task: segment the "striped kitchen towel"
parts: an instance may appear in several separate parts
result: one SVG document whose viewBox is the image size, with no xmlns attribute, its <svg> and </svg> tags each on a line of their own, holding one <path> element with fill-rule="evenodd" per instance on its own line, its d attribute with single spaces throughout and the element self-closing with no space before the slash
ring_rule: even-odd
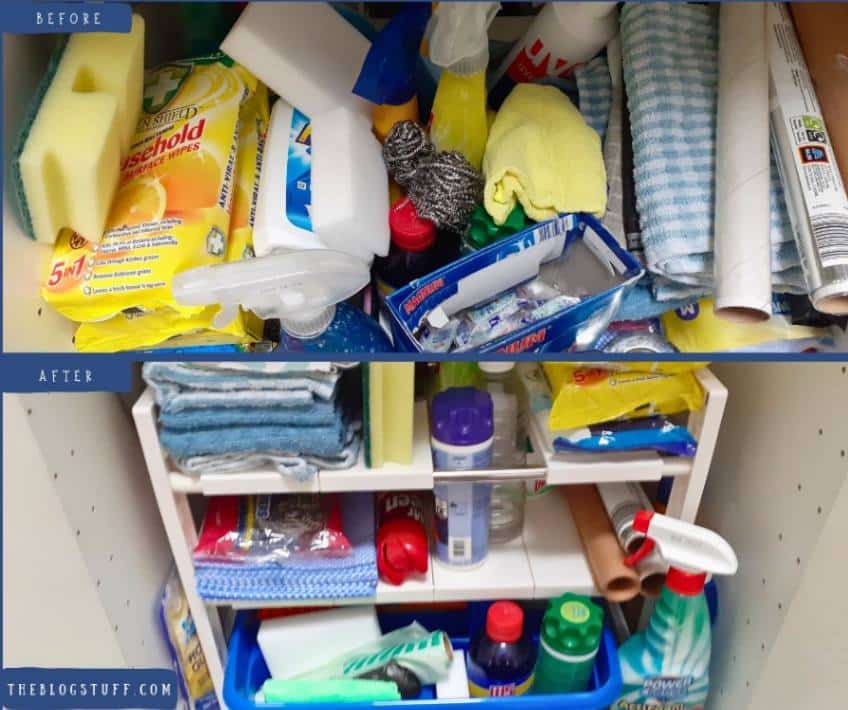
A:
<svg viewBox="0 0 848 710">
<path fill-rule="evenodd" d="M 647 269 L 654 275 L 653 286 L 656 299 L 664 302 L 713 292 L 713 236 L 718 57 L 718 6 L 680 3 L 635 3 L 624 5 L 621 16 L 624 75 L 633 136 L 634 175 Z M 773 288 L 780 292 L 804 292 L 803 277 L 777 173 L 773 167 L 771 231 Z"/>
</svg>

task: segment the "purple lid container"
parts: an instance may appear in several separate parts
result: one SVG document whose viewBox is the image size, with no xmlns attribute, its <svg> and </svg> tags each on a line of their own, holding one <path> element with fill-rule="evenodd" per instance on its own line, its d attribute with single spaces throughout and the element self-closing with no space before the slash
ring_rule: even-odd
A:
<svg viewBox="0 0 848 710">
<path fill-rule="evenodd" d="M 493 435 L 493 403 L 490 393 L 471 387 L 449 388 L 436 395 L 432 400 L 430 421 L 432 437 L 442 443 L 458 446 L 476 445 L 488 441 Z"/>
</svg>

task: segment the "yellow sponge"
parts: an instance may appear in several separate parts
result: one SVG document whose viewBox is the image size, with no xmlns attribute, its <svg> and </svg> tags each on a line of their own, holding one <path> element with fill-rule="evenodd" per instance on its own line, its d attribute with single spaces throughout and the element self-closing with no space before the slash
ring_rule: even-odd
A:
<svg viewBox="0 0 848 710">
<path fill-rule="evenodd" d="M 375 468 L 382 467 L 387 461 L 407 465 L 412 463 L 413 446 L 414 382 L 414 363 L 373 363 L 368 363 L 369 371 L 368 407 L 370 442 L 370 467 Z"/>
<path fill-rule="evenodd" d="M 85 33 L 71 35 L 58 58 L 53 61 L 41 89 L 41 100 L 31 124 L 25 129 L 15 164 L 15 180 L 26 228 L 32 237 L 42 242 L 54 243 L 62 228 L 70 228 L 89 241 L 99 242 L 103 235 L 110 206 L 119 182 L 121 160 L 127 153 L 139 116 L 143 92 L 144 46 L 144 21 L 134 14 L 130 33 Z"/>
</svg>

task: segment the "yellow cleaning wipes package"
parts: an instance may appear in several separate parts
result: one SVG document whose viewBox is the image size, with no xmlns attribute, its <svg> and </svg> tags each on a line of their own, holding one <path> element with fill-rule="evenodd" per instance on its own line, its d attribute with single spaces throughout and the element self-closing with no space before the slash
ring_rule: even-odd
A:
<svg viewBox="0 0 848 710">
<path fill-rule="evenodd" d="M 107 320 L 94 323 L 83 323 L 77 331 L 74 343 L 80 352 L 112 352 L 157 347 L 186 347 L 202 345 L 247 344 L 261 339 L 263 334 L 263 322 L 251 313 L 240 312 L 236 318 L 223 328 L 214 327 L 213 321 L 220 308 L 217 304 L 189 316 L 169 307 L 148 311 L 129 309 Z M 262 159 L 262 151 L 269 120 L 269 101 L 267 88 L 259 82 L 256 89 L 242 105 L 240 116 L 239 146 L 234 181 L 235 185 L 227 244 L 226 261 L 230 262 L 253 257 L 253 226 Z"/>
<path fill-rule="evenodd" d="M 184 315 L 198 314 L 204 307 L 181 307 L 174 302 L 171 286 L 174 275 L 193 267 L 221 263 L 226 259 L 238 145 L 239 113 L 243 102 L 256 87 L 256 79 L 221 53 L 206 57 L 168 63 L 146 73 L 142 113 L 127 157 L 122 164 L 121 181 L 107 221 L 107 229 L 100 244 L 92 244 L 68 229 L 59 236 L 42 294 L 46 301 L 68 318 L 82 322 L 102 321 L 133 308 L 148 311 L 169 307 Z"/>
<path fill-rule="evenodd" d="M 829 337 L 827 329 L 792 324 L 788 317 L 776 314 L 762 323 L 736 323 L 715 316 L 712 299 L 704 299 L 695 304 L 663 314 L 661 318 L 665 334 L 670 343 L 683 353 L 691 352 L 698 353 L 752 349 L 770 343 L 785 341 L 815 340 Z"/>
<path fill-rule="evenodd" d="M 614 372 L 595 367 L 581 367 L 566 363 L 545 363 L 543 367 L 555 398 L 548 423 L 551 430 L 571 429 L 622 418 L 637 418 L 660 414 L 667 415 L 700 409 L 704 403 L 704 393 L 694 374 L 690 372 L 669 375 L 660 373 L 632 372 Z"/>
</svg>

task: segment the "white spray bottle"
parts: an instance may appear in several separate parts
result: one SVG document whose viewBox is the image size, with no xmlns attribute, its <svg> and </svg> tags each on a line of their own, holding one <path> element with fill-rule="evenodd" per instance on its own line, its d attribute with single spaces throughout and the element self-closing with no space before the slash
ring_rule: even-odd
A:
<svg viewBox="0 0 848 710">
<path fill-rule="evenodd" d="M 623 695 L 611 706 L 615 710 L 634 710 L 639 707 L 659 710 L 704 710 L 709 690 L 709 667 L 711 652 L 711 632 L 710 617 L 704 593 L 708 574 L 734 575 L 739 565 L 735 553 L 724 539 L 710 530 L 648 511 L 640 511 L 634 517 L 634 530 L 646 536 L 645 544 L 626 561 L 633 566 L 656 549 L 661 557 L 671 565 L 662 593 L 646 629 L 636 634 L 623 644 L 619 652 L 623 683 Z"/>
<path fill-rule="evenodd" d="M 370 271 L 367 263 L 347 253 L 323 249 L 299 251 L 282 250 L 267 256 L 223 264 L 194 268 L 177 275 L 173 282 L 173 296 L 182 305 L 222 305 L 214 322 L 217 327 L 223 327 L 234 318 L 240 306 L 253 312 L 262 319 L 279 318 L 281 327 L 280 350 L 316 352 L 385 352 L 393 349 L 389 340 L 374 320 L 344 301 L 369 284 Z"/>
</svg>

